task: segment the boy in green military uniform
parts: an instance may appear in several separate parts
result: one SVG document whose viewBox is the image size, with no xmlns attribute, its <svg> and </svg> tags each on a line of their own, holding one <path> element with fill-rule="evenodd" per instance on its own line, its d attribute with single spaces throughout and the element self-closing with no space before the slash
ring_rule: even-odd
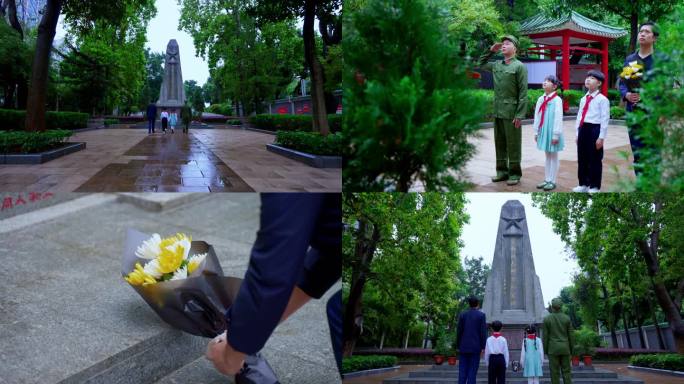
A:
<svg viewBox="0 0 684 384">
<path fill-rule="evenodd" d="M 508 35 L 502 38 L 502 42 L 494 44 L 488 53 L 482 56 L 480 60 L 480 69 L 493 72 L 494 90 L 495 142 L 496 156 L 496 176 L 491 179 L 495 182 L 506 181 L 509 186 L 518 184 L 522 175 L 521 168 L 521 120 L 525 117 L 527 109 L 527 70 L 524 64 L 515 58 L 518 47 L 518 41 L 515 37 Z M 501 50 L 505 60 L 493 62 L 488 62 L 492 55 Z"/>
<path fill-rule="evenodd" d="M 188 133 L 189 131 L 189 127 L 192 117 L 192 113 L 190 108 L 186 103 L 181 109 L 181 111 L 180 115 L 183 126 L 183 133 Z"/>
<path fill-rule="evenodd" d="M 562 371 L 563 381 L 564 384 L 571 384 L 571 371 L 570 362 L 571 354 L 574 348 L 573 326 L 569 317 L 560 311 L 562 303 L 560 299 L 558 298 L 552 300 L 551 314 L 545 317 L 543 323 L 543 349 L 548 356 L 552 384 L 560 384 L 560 371 Z"/>
</svg>

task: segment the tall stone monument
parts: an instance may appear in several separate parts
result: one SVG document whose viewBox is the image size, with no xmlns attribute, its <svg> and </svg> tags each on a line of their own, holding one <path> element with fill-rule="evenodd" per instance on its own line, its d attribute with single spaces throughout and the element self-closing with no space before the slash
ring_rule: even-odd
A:
<svg viewBox="0 0 684 384">
<path fill-rule="evenodd" d="M 160 94 L 160 98 L 157 104 L 160 113 L 162 108 L 166 108 L 171 109 L 178 108 L 184 105 L 186 100 L 185 98 L 183 78 L 182 75 L 178 42 L 173 39 L 168 42 L 165 56 L 164 73 Z"/>
<path fill-rule="evenodd" d="M 509 200 L 502 206 L 497 235 L 493 262 L 487 282 L 482 308 L 488 323 L 499 319 L 504 325 L 503 333 L 508 342 L 512 360 L 519 360 L 525 326 L 529 324 L 536 324 L 540 330 L 540 325 L 547 314 L 542 295 L 539 279 L 536 274 L 532 254 L 524 206 L 517 200 Z"/>
</svg>

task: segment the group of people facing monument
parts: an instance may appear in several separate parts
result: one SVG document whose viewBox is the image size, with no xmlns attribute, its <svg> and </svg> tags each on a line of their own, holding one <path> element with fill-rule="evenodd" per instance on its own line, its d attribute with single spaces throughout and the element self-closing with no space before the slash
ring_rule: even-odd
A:
<svg viewBox="0 0 684 384">
<path fill-rule="evenodd" d="M 519 45 L 517 38 L 511 35 L 506 35 L 480 58 L 480 69 L 492 72 L 494 95 L 494 133 L 496 160 L 496 175 L 492 178 L 492 182 L 505 182 L 509 185 L 518 185 L 522 176 L 521 162 L 522 140 L 522 121 L 525 117 L 527 109 L 528 75 L 525 65 L 516 58 Z M 600 90 L 606 79 L 606 74 L 599 70 L 591 70 L 586 73 L 584 84 L 587 92 L 580 100 L 575 126 L 575 141 L 577 149 L 578 183 L 573 192 L 599 192 L 601 188 L 603 153 L 610 117 L 610 104 L 608 99 Z M 545 178 L 537 185 L 538 189 L 550 191 L 555 189 L 559 166 L 558 153 L 566 147 L 563 131 L 563 115 L 562 84 L 555 74 L 549 73 L 542 83 L 543 94 L 537 101 L 534 111 L 533 128 L 535 132 L 534 140 L 538 149 L 546 153 Z M 648 22 L 640 26 L 638 38 L 639 50 L 625 58 L 625 68 L 639 62 L 642 79 L 647 80 L 647 75 L 653 64 L 653 47 L 659 33 L 656 24 Z M 634 111 L 642 100 L 637 88 L 620 78 L 619 91 L 627 112 Z M 644 142 L 639 125 L 629 125 L 629 137 L 634 159 L 634 168 L 637 175 L 640 171 L 640 150 L 644 148 Z M 492 62 L 488 60 L 499 51 L 505 59 Z"/>
<path fill-rule="evenodd" d="M 460 314 L 457 329 L 456 344 L 459 351 L 459 384 L 475 384 L 481 357 L 483 357 L 488 369 L 488 384 L 503 384 L 506 380 L 506 371 L 511 364 L 508 341 L 501 332 L 506 326 L 501 320 L 497 319 L 491 322 L 492 335 L 488 336 L 486 314 L 478 309 L 480 300 L 472 295 L 468 300 L 469 309 Z M 522 367 L 523 374 L 528 380 L 528 384 L 538 384 L 543 376 L 543 368 L 544 356 L 547 355 L 552 384 L 559 384 L 562 375 L 564 384 L 572 384 L 570 361 L 574 346 L 573 328 L 569 317 L 561 312 L 561 299 L 553 299 L 549 314 L 544 318 L 540 338 L 536 324 L 530 324 L 525 327 L 525 336 L 521 343 L 520 360 L 516 366 Z"/>
</svg>

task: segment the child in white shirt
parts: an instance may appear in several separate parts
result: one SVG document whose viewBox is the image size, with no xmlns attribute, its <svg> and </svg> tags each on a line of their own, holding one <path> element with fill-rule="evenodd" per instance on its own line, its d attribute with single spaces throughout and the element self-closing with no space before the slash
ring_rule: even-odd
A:
<svg viewBox="0 0 684 384">
<path fill-rule="evenodd" d="M 589 92 L 581 99 L 576 124 L 576 139 L 578 155 L 578 173 L 579 185 L 572 190 L 576 192 L 599 192 L 601 187 L 603 151 L 604 141 L 606 135 L 610 117 L 610 104 L 608 98 L 600 93 L 599 89 L 605 78 L 602 72 L 595 70 L 590 70 L 584 82 Z"/>
<path fill-rule="evenodd" d="M 503 326 L 501 322 L 497 320 L 491 323 L 493 334 L 486 341 L 485 352 L 484 357 L 485 361 L 488 366 L 488 382 L 495 384 L 505 384 L 505 379 L 506 371 L 509 361 L 509 354 L 507 340 L 502 336 L 500 332 Z"/>
</svg>

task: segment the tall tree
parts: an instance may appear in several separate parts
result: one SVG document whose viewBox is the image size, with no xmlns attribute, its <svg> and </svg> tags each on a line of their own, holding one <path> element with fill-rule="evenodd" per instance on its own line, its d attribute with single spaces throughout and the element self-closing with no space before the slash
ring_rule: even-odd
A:
<svg viewBox="0 0 684 384">
<path fill-rule="evenodd" d="M 341 0 L 320 1 L 316 0 L 287 0 L 274 2 L 269 0 L 255 0 L 251 8 L 251 13 L 257 16 L 257 20 L 261 23 L 271 21 L 280 21 L 295 18 L 303 18 L 304 58 L 311 73 L 312 87 L 313 127 L 323 135 L 328 135 L 329 127 L 326 112 L 324 86 L 325 80 L 322 66 L 316 55 L 314 24 L 317 16 L 322 24 L 320 30 L 328 44 L 341 42 L 341 21 L 328 15 L 338 15 L 341 10 L 342 4 Z"/>
<path fill-rule="evenodd" d="M 680 240 L 674 240 L 672 233 L 681 233 L 681 227 L 684 223 L 684 196 L 673 194 L 660 195 L 639 193 L 589 195 L 571 194 L 533 195 L 533 200 L 547 217 L 552 218 L 554 231 L 574 250 L 581 268 L 586 268 L 589 259 L 598 254 L 599 273 L 616 283 L 640 274 L 647 276 L 649 284 L 653 291 L 657 301 L 673 331 L 676 346 L 679 353 L 684 353 L 684 322 L 681 315 L 681 299 L 684 288 L 684 275 L 670 275 L 664 266 L 669 266 L 678 271 L 682 270 L 684 262 L 680 252 L 684 251 L 684 245 Z"/>
<path fill-rule="evenodd" d="M 28 131 L 44 131 L 45 127 L 46 98 L 50 56 L 57 25 L 60 14 L 64 14 L 66 24 L 83 34 L 92 30 L 96 25 L 100 26 L 104 23 L 118 24 L 128 12 L 139 12 L 143 10 L 155 10 L 153 0 L 95 0 L 91 1 L 71 0 L 47 0 L 38 29 L 35 52 L 32 67 L 27 105 L 27 114 L 24 127 Z M 154 13 L 154 11 L 141 12 L 147 14 Z M 99 23 L 95 23 L 96 19 Z"/>
<path fill-rule="evenodd" d="M 469 290 L 468 294 L 474 295 L 481 300 L 483 300 L 485 292 L 487 280 L 491 269 L 490 265 L 484 263 L 483 257 L 481 256 L 477 258 L 473 257 L 469 258 L 467 256 L 464 260 L 465 273 L 466 279 L 465 283 Z"/>
<path fill-rule="evenodd" d="M 461 269 L 459 258 L 459 237 L 463 223 L 468 219 L 464 211 L 465 198 L 463 194 L 391 194 L 362 193 L 345 195 L 343 204 L 345 228 L 343 235 L 343 282 L 348 288 L 343 322 L 345 357 L 352 354 L 364 320 L 364 293 L 366 286 L 373 285 L 383 292 L 409 304 L 401 305 L 394 318 L 407 322 L 411 313 L 419 315 L 424 321 L 445 324 L 450 320 L 461 282 L 456 279 Z"/>
</svg>

